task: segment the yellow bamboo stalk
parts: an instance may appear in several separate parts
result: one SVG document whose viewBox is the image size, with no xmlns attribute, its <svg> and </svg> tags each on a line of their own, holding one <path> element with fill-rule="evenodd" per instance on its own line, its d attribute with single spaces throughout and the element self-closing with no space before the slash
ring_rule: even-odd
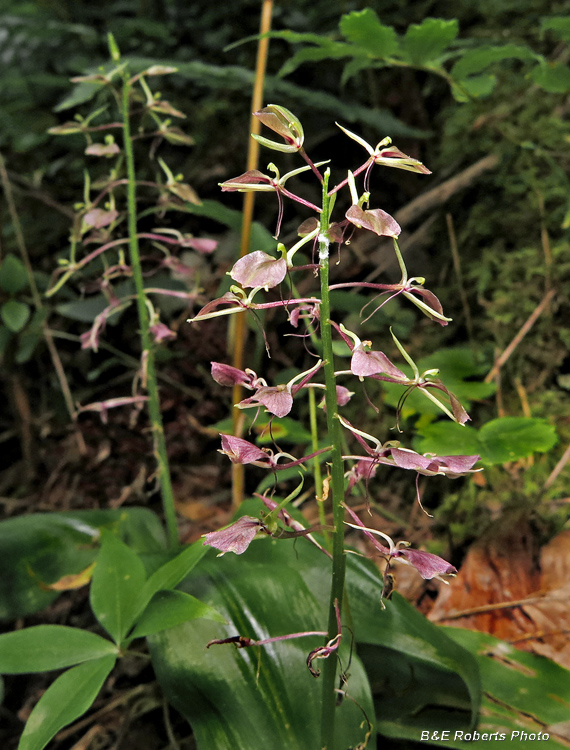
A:
<svg viewBox="0 0 570 750">
<path fill-rule="evenodd" d="M 269 42 L 268 37 L 261 36 L 258 45 L 254 86 L 252 98 L 252 113 L 262 108 L 263 104 L 263 93 Z M 251 192 L 244 194 L 242 227 L 239 258 L 249 253 L 255 195 Z M 246 336 L 246 320 L 244 315 L 237 315 L 234 321 L 232 346 L 233 354 L 233 366 L 243 370 L 244 363 L 244 352 Z M 242 464 L 232 464 L 232 503 L 236 509 L 244 499 L 244 473 Z M 262 4 L 260 24 L 260 34 L 263 35 L 270 31 L 272 18 L 273 0 L 263 0 Z M 255 139 L 249 138 L 247 161 L 247 170 L 257 169 L 259 156 L 259 144 Z M 243 414 L 234 405 L 233 416 L 233 433 L 237 436 L 241 435 L 243 427 Z M 259 134 L 261 127 L 259 120 L 251 114 L 250 133 Z M 242 386 L 236 385 L 233 389 L 233 403 L 236 404 L 242 400 Z"/>
</svg>

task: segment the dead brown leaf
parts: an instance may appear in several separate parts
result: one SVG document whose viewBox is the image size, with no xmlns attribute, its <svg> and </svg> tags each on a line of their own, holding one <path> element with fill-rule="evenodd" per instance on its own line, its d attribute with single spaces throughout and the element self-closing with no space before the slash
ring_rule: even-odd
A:
<svg viewBox="0 0 570 750">
<path fill-rule="evenodd" d="M 447 587 L 443 587 L 428 618 L 434 621 L 487 633 L 512 643 L 518 648 L 547 657 L 570 669 L 570 530 L 561 532 L 540 550 L 528 521 L 523 516 L 510 514 L 494 527 L 488 535 L 472 546 L 458 575 Z"/>
</svg>

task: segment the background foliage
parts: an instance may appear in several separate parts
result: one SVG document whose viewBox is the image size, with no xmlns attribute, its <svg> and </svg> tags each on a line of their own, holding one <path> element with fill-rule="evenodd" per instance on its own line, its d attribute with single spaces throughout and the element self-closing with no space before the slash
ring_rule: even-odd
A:
<svg viewBox="0 0 570 750">
<path fill-rule="evenodd" d="M 415 273 L 426 275 L 455 324 L 445 328 L 424 325 L 395 301 L 366 325 L 370 335 L 389 322 L 417 362 L 439 351 L 439 365 L 452 390 L 470 402 L 471 426 L 462 432 L 463 447 L 482 452 L 488 468 L 479 483 L 461 480 L 444 491 L 437 479 L 425 486 L 422 502 L 436 516 L 430 539 L 413 514 L 414 491 L 381 473 L 375 500 L 435 553 L 448 546 L 457 565 L 468 545 L 509 507 L 524 507 L 544 541 L 567 524 L 567 467 L 554 471 L 570 440 L 569 201 L 569 25 L 564 4 L 535 0 L 488 2 L 382 2 L 373 4 L 379 26 L 365 2 L 284 0 L 275 7 L 266 93 L 268 101 L 279 101 L 296 112 L 310 137 L 307 148 L 315 160 L 335 152 L 340 169 L 352 165 L 358 146 L 347 146 L 333 120 L 357 130 L 373 144 L 389 133 L 401 149 L 422 159 L 432 171 L 426 192 L 492 154 L 496 164 L 409 220 L 406 252 Z M 229 195 L 221 208 L 218 183 L 244 170 L 256 43 L 239 41 L 257 34 L 260 2 L 243 0 L 222 5 L 203 2 L 127 0 L 121 4 L 76 2 L 6 2 L 0 2 L 0 145 L 40 295 L 61 258 L 66 257 L 75 204 L 82 199 L 85 168 L 94 185 L 108 173 L 107 160 L 85 157 L 82 136 L 57 137 L 47 132 L 97 104 L 81 86 L 70 87 L 69 77 L 96 71 L 109 60 L 105 33 L 110 30 L 135 70 L 156 62 L 175 65 L 180 72 L 160 79 L 161 96 L 188 115 L 181 123 L 193 146 L 162 142 L 151 155 L 146 140 L 135 145 L 140 180 L 164 179 L 156 158 L 172 163 L 202 199 L 202 206 L 180 204 L 161 218 L 162 225 L 220 241 L 214 258 L 187 259 L 207 297 L 225 290 L 239 230 L 240 197 Z M 0 206 L 0 333 L 1 373 L 0 446 L 5 459 L 0 488 L 6 518 L 29 511 L 104 509 L 123 503 L 158 507 L 144 425 L 118 409 L 106 426 L 88 412 L 78 419 L 88 452 L 77 453 L 63 397 L 42 332 L 43 320 L 53 330 L 73 400 L 83 404 L 124 394 L 138 366 L 137 320 L 129 311 L 109 325 L 99 353 L 80 350 L 80 338 L 102 307 L 88 274 L 37 307 L 20 253 L 16 223 L 6 200 Z M 162 311 L 179 338 L 159 352 L 165 426 L 183 532 L 189 539 L 221 521 L 213 510 L 228 501 L 228 472 L 215 455 L 217 429 L 227 414 L 226 395 L 206 378 L 209 362 L 225 358 L 226 326 L 213 324 L 207 339 L 185 326 L 185 306 L 167 305 Z M 24 549 L 22 560 L 43 565 L 53 581 L 74 561 L 77 574 L 94 556 L 64 524 L 41 524 L 51 556 L 42 562 Z M 436 451 L 457 444 L 456 426 L 435 421 L 435 414 L 411 396 L 402 415 L 419 451 Z M 400 172 L 372 183 L 377 203 L 392 214 L 418 197 L 417 182 Z M 399 393 L 379 386 L 356 402 L 368 421 L 392 429 Z M 378 247 L 366 247 L 353 240 L 348 275 L 395 275 Z M 13 573 L 22 585 L 20 610 L 5 599 L 8 618 L 28 616 L 54 598 L 53 592 L 30 588 L 24 563 Z M 268 376 L 286 381 L 297 354 L 277 330 Z M 542 313 L 494 378 L 484 382 L 494 363 L 552 289 Z M 264 249 L 275 221 L 273 206 L 266 202 L 257 208 L 256 249 Z M 335 303 L 349 321 L 370 298 L 340 293 Z M 299 424 L 282 421 L 286 440 L 299 445 L 309 440 Z M 494 433 L 497 417 L 510 417 L 508 447 Z M 436 19 L 431 47 L 417 30 L 426 18 Z M 147 520 L 129 542 L 138 554 L 137 539 L 158 534 Z M 299 217 L 285 214 L 284 236 L 294 237 Z M 263 355 L 263 341 L 251 330 L 251 345 L 259 361 Z M 149 207 L 142 229 L 155 227 L 156 217 Z M 155 648 L 166 652 L 168 636 L 155 636 Z M 247 488 L 253 492 L 261 478 L 253 472 Z M 367 406 L 366 397 L 381 405 L 380 415 Z M 460 273 L 451 251 L 455 243 L 461 264 Z M 27 690 L 13 677 L 17 697 Z M 342 14 L 361 13 L 339 25 Z M 449 75 L 465 85 L 450 85 Z"/>
</svg>

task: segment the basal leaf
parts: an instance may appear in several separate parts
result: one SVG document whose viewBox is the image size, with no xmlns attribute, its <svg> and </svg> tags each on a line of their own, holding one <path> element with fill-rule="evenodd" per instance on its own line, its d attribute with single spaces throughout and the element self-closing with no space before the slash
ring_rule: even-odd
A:
<svg viewBox="0 0 570 750">
<path fill-rule="evenodd" d="M 382 608 L 380 599 L 381 579 L 378 569 L 367 560 L 350 556 L 347 571 L 347 588 L 349 592 L 356 642 L 382 648 L 381 655 L 377 652 L 375 658 L 385 659 L 387 652 L 392 651 L 394 664 L 399 664 L 399 677 L 391 683 L 389 669 L 385 671 L 385 680 L 378 694 L 383 712 L 378 714 L 380 731 L 387 735 L 419 739 L 419 730 L 422 718 L 426 718 L 420 709 L 425 696 L 429 696 L 427 703 L 435 709 L 435 729 L 443 713 L 457 708 L 458 714 L 453 718 L 458 728 L 467 728 L 475 723 L 481 699 L 481 685 L 477 666 L 474 659 L 463 649 L 455 649 L 442 629 L 434 625 L 396 593 Z M 403 700 L 398 684 L 404 674 L 408 675 L 408 688 L 413 688 L 415 695 L 413 699 Z M 438 696 L 433 690 L 436 684 L 442 687 Z M 369 649 L 364 653 L 373 655 L 375 649 Z M 368 672 L 369 667 L 367 658 L 365 665 Z M 410 674 L 416 675 L 410 682 Z"/>
<path fill-rule="evenodd" d="M 433 18 L 427 18 L 419 25 L 413 24 L 409 26 L 402 43 L 402 48 L 408 60 L 414 65 L 422 65 L 435 64 L 450 44 L 457 36 L 459 30 L 457 19 L 448 20 Z"/>
<path fill-rule="evenodd" d="M 513 646 L 484 633 L 449 627 L 444 629 L 448 636 L 473 654 L 479 665 L 484 692 L 483 704 L 478 730 L 480 734 L 498 732 L 505 735 L 505 740 L 534 746 L 538 740 L 538 734 L 542 733 L 542 741 L 545 747 L 568 748 L 568 707 L 570 703 L 570 672 L 549 659 L 518 650 Z M 450 747 L 465 747 L 462 743 Z"/>
<path fill-rule="evenodd" d="M 105 680 L 113 668 L 116 660 L 116 656 L 106 656 L 99 659 L 81 664 L 63 673 L 50 686 L 42 696 L 30 714 L 18 746 L 18 750 L 42 750 L 58 731 L 84 714 L 91 706 L 98 694 Z"/>
<path fill-rule="evenodd" d="M 236 649 L 229 645 L 204 647 L 208 640 L 238 634 L 259 638 L 322 628 L 328 606 L 330 561 L 315 548 L 301 541 L 263 539 L 253 542 L 243 556 L 205 557 L 182 587 L 218 610 L 232 623 L 226 628 L 200 619 L 150 638 L 152 660 L 160 683 L 174 705 L 188 718 L 196 735 L 199 748 L 243 750 L 261 746 L 274 748 L 319 747 L 319 725 L 320 684 L 304 672 L 306 655 L 319 641 L 318 637 L 272 643 L 258 649 Z M 423 616 L 398 599 L 383 612 L 380 602 L 382 582 L 375 565 L 350 556 L 348 560 L 347 591 L 351 609 L 357 654 L 361 645 L 398 654 L 405 662 L 409 684 L 411 670 L 417 668 L 424 695 L 443 696 L 440 708 L 460 711 L 457 727 L 468 727 L 477 708 L 479 686 L 476 667 L 470 655 L 450 641 L 438 627 L 425 622 Z M 343 750 L 363 739 L 356 727 L 363 719 L 361 712 L 351 713 L 344 700 L 338 718 L 338 750 Z M 353 654 L 347 691 L 371 715 L 369 690 L 359 659 Z M 399 715 L 404 732 L 415 707 L 410 703 Z M 254 502 L 246 502 L 244 512 L 256 514 Z M 443 680 L 448 689 L 433 690 L 434 681 Z M 346 666 L 347 653 L 341 652 L 341 662 Z M 416 732 L 417 719 L 409 732 Z"/>
<path fill-rule="evenodd" d="M 204 559 L 185 587 L 224 615 L 230 624 L 223 626 L 203 620 L 196 620 L 149 638 L 153 664 L 160 683 L 173 704 L 190 722 L 200 750 L 251 750 L 258 747 L 281 749 L 319 747 L 320 727 L 321 681 L 311 676 L 305 663 L 308 652 L 324 641 L 320 635 L 280 642 L 253 649 L 236 649 L 231 645 L 218 645 L 205 650 L 208 640 L 240 633 L 257 639 L 307 630 L 323 630 L 326 620 L 326 607 L 316 601 L 310 586 L 298 572 L 304 560 L 293 562 L 296 556 L 292 544 L 268 540 L 253 544 L 259 549 L 251 556 L 252 547 L 242 556 L 227 555 L 222 558 Z M 344 750 L 363 741 L 365 730 L 360 726 L 365 717 L 352 701 L 345 700 L 339 710 L 336 750 Z M 348 691 L 372 719 L 372 705 L 367 681 L 358 658 L 353 656 Z M 342 657 L 345 664 L 349 654 L 343 650 Z M 327 559 L 323 556 L 325 570 L 329 567 Z M 279 547 L 288 551 L 284 557 Z"/>
<path fill-rule="evenodd" d="M 40 625 L 0 635 L 0 674 L 18 674 L 56 670 L 117 653 L 117 648 L 114 644 L 98 635 L 82 629 L 56 625 Z"/>
</svg>

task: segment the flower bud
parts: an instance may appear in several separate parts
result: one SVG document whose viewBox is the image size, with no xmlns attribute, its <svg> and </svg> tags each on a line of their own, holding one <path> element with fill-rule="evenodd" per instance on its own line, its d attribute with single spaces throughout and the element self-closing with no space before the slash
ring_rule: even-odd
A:
<svg viewBox="0 0 570 750">
<path fill-rule="evenodd" d="M 271 104 L 254 114 L 262 123 L 284 138 L 286 144 L 280 144 L 255 134 L 251 134 L 255 140 L 271 149 L 283 152 L 294 152 L 298 151 L 302 148 L 304 141 L 304 132 L 300 121 L 287 108 L 280 106 Z"/>
</svg>

